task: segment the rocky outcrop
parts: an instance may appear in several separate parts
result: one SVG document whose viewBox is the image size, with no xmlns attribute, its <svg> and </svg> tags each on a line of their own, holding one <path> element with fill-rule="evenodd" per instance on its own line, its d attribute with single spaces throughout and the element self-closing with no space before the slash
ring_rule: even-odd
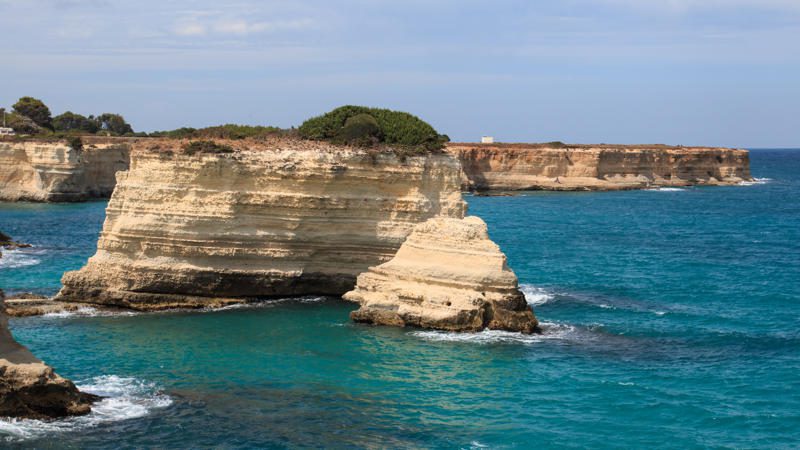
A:
<svg viewBox="0 0 800 450">
<path fill-rule="evenodd" d="M 80 392 L 72 382 L 54 373 L 53 369 L 31 354 L 28 349 L 16 342 L 8 329 L 8 320 L 6 316 L 3 293 L 0 289 L 0 416 L 5 417 L 44 419 L 86 414 L 90 412 L 92 403 L 100 398 L 93 395 Z"/>
<path fill-rule="evenodd" d="M 116 171 L 127 169 L 129 162 L 129 150 L 130 140 L 123 139 L 83 137 L 83 148 L 74 148 L 66 141 L 28 140 L 0 140 L 0 200 L 13 201 L 73 202 L 99 197 L 109 197 L 114 188 Z"/>
<path fill-rule="evenodd" d="M 497 245 L 490 240 L 485 223 L 476 216 L 463 219 L 445 218 L 434 218 L 417 226 L 393 259 L 358 276 L 356 289 L 343 295 L 345 299 L 359 303 L 361 307 L 350 315 L 357 322 L 385 325 L 420 327 L 453 331 L 478 331 L 486 328 L 531 333 L 537 330 L 538 322 L 518 286 L 517 278 L 507 265 L 506 258 Z"/>
<path fill-rule="evenodd" d="M 460 164 L 447 154 L 398 158 L 393 152 L 379 153 L 322 143 L 277 137 L 266 141 L 217 141 L 229 147 L 230 152 L 187 154 L 179 140 L 150 140 L 137 143 L 132 150 L 130 171 L 117 173 L 118 183 L 106 210 L 106 218 L 96 253 L 82 270 L 65 273 L 57 300 L 88 302 L 145 310 L 222 305 L 254 298 L 309 294 L 340 295 L 353 288 L 357 274 L 392 258 L 415 225 L 437 215 L 462 218 L 466 207 L 460 195 Z"/>
<path fill-rule="evenodd" d="M 745 150 L 697 147 L 583 145 L 579 146 L 550 144 L 467 144 L 451 143 L 446 150 L 461 160 L 466 178 L 463 186 L 465 190 L 608 190 L 635 189 L 666 186 L 711 185 L 731 185 L 750 180 L 749 153 Z"/>
</svg>

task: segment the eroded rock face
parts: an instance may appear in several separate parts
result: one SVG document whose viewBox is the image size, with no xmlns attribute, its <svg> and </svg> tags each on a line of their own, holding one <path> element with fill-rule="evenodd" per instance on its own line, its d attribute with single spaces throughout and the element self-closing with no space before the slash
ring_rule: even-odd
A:
<svg viewBox="0 0 800 450">
<path fill-rule="evenodd" d="M 42 419 L 88 414 L 91 410 L 91 404 L 99 398 L 93 395 L 79 392 L 72 382 L 59 376 L 48 366 L 31 354 L 28 349 L 16 342 L 7 327 L 8 321 L 6 316 L 3 293 L 0 289 L 0 416 L 6 417 Z"/>
<path fill-rule="evenodd" d="M 116 171 L 127 169 L 129 162 L 129 143 L 125 140 L 119 140 L 85 137 L 84 149 L 74 149 L 65 141 L 16 141 L 10 140 L 0 141 L 0 200 L 13 201 L 67 202 L 82 201 L 95 197 L 109 197 L 114 188 Z"/>
<path fill-rule="evenodd" d="M 468 217 L 464 219 L 446 218 L 434 218 L 417 226 L 393 259 L 358 276 L 356 289 L 345 294 L 344 299 L 360 303 L 361 307 L 350 315 L 357 322 L 398 326 L 411 326 L 453 331 L 479 331 L 485 328 L 530 333 L 537 331 L 538 323 L 522 292 L 518 288 L 518 280 L 507 264 L 506 257 L 488 235 L 486 224 L 479 217 Z"/>
<path fill-rule="evenodd" d="M 668 186 L 711 185 L 731 185 L 751 180 L 748 150 L 696 147 L 587 145 L 558 147 L 545 144 L 470 144 L 452 143 L 447 145 L 447 151 L 461 160 L 466 178 L 463 186 L 465 190 L 608 190 L 635 189 Z"/>
<path fill-rule="evenodd" d="M 130 171 L 118 173 L 118 184 L 107 207 L 105 223 L 98 244 L 98 251 L 80 271 L 65 274 L 58 300 L 96 303 L 145 310 L 185 307 L 216 306 L 257 297 L 304 295 L 340 295 L 353 288 L 357 274 L 392 257 L 416 224 L 435 216 L 463 217 L 465 206 L 460 193 L 460 164 L 448 154 L 401 158 L 391 154 L 371 154 L 363 150 L 316 142 L 277 138 L 266 142 L 240 141 L 218 141 L 233 148 L 232 153 L 212 154 L 207 153 L 185 154 L 181 149 L 184 142 L 173 140 L 151 140 L 133 149 Z"/>
</svg>

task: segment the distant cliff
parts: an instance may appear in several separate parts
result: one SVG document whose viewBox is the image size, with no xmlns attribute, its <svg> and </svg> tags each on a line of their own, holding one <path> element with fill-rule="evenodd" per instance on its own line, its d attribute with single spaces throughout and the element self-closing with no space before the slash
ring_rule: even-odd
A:
<svg viewBox="0 0 800 450">
<path fill-rule="evenodd" d="M 448 154 L 406 157 L 319 142 L 277 138 L 266 141 L 217 141 L 220 152 L 209 145 L 195 151 L 182 140 L 152 139 L 133 144 L 130 169 L 117 175 L 118 184 L 107 207 L 106 218 L 96 253 L 82 270 L 65 273 L 59 299 L 116 305 L 138 309 L 153 309 L 218 305 L 253 297 L 322 294 L 340 295 L 353 288 L 358 274 L 392 258 L 416 224 L 435 216 L 463 218 L 466 207 L 460 192 L 461 172 L 459 163 Z"/>
<path fill-rule="evenodd" d="M 65 141 L 29 140 L 0 140 L 0 200 L 14 201 L 21 200 L 32 201 L 65 202 L 83 201 L 94 197 L 109 197 L 114 188 L 116 171 L 127 169 L 129 162 L 129 150 L 130 140 L 118 139 L 84 138 L 83 148 L 73 148 Z"/>
<path fill-rule="evenodd" d="M 463 184 L 464 189 L 480 191 L 493 190 L 613 190 L 668 186 L 709 185 L 729 185 L 751 180 L 748 151 L 735 149 L 696 147 L 586 145 L 581 146 L 536 144 L 484 144 L 452 143 L 447 145 L 447 150 L 461 161 L 466 178 Z"/>
</svg>

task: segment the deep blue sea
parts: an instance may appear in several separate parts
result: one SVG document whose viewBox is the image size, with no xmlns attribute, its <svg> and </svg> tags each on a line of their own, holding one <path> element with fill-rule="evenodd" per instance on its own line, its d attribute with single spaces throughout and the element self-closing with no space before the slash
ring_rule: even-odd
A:
<svg viewBox="0 0 800 450">
<path fill-rule="evenodd" d="M 334 447 L 395 448 L 800 448 L 800 150 L 756 150 L 751 153 L 753 174 L 761 181 L 746 186 L 595 193 L 530 193 L 512 197 L 468 197 L 471 213 L 486 219 L 493 239 L 504 249 L 546 331 L 540 337 L 498 332 L 460 334 L 355 325 L 347 320 L 353 306 L 335 298 L 307 298 L 218 311 L 98 316 L 94 314 L 13 319 L 12 332 L 37 355 L 85 389 L 108 396 L 89 417 L 54 422 L 0 421 L 0 446 L 48 448 L 132 448 L 149 447 L 240 448 Z M 5 255 L 0 266 L 0 286 L 8 291 L 57 292 L 61 272 L 79 268 L 93 252 L 104 217 L 104 202 L 69 205 L 0 204 L 0 229 L 36 247 Z"/>
</svg>

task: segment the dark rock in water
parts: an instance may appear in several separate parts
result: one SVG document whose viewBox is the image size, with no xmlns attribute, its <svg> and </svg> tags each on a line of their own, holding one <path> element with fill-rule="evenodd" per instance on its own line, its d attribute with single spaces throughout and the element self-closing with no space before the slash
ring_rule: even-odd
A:
<svg viewBox="0 0 800 450">
<path fill-rule="evenodd" d="M 27 244 L 13 241 L 11 237 L 1 231 L 0 232 L 0 248 L 4 248 L 10 250 L 20 248 L 26 248 L 33 247 L 29 244 Z"/>
<path fill-rule="evenodd" d="M 72 382 L 57 375 L 53 369 L 34 356 L 28 349 L 16 342 L 8 329 L 8 320 L 5 313 L 4 294 L 0 289 L 0 416 L 20 418 L 44 419 L 87 414 L 91 411 L 91 404 L 100 398 L 91 394 L 81 393 Z"/>
</svg>

